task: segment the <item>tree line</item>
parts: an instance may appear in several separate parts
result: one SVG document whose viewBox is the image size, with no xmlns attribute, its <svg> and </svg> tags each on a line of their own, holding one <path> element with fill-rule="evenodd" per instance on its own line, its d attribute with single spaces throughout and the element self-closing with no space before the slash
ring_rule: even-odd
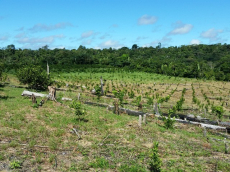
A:
<svg viewBox="0 0 230 172">
<path fill-rule="evenodd" d="M 122 68 L 128 70 L 132 70 L 163 74 L 170 76 L 176 76 L 193 78 L 221 80 L 230 81 L 230 44 L 217 44 L 207 45 L 203 44 L 197 45 L 188 45 L 165 47 L 161 47 L 160 42 L 159 45 L 155 47 L 139 47 L 135 43 L 131 48 L 125 47 L 117 49 L 110 48 L 98 49 L 87 48 L 81 45 L 76 49 L 69 50 L 67 49 L 50 49 L 47 45 L 36 50 L 26 49 L 18 49 L 12 44 L 0 49 L 0 67 L 6 71 L 13 70 L 18 70 L 21 66 L 35 65 L 44 66 L 44 70 L 47 63 L 54 66 L 56 70 L 67 70 L 75 69 L 77 65 L 87 65 L 88 67 L 101 66 L 99 67 Z"/>
</svg>

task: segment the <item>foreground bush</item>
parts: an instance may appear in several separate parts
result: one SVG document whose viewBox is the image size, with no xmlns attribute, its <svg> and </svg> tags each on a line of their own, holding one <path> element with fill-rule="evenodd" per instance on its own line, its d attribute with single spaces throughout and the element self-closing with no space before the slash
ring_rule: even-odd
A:
<svg viewBox="0 0 230 172">
<path fill-rule="evenodd" d="M 17 76 L 20 82 L 24 84 L 28 84 L 28 85 L 30 88 L 43 90 L 47 89 L 48 86 L 52 84 L 52 82 L 48 75 L 47 74 L 45 70 L 44 70 L 39 66 L 28 66 L 26 67 L 20 68 L 17 72 Z"/>
</svg>

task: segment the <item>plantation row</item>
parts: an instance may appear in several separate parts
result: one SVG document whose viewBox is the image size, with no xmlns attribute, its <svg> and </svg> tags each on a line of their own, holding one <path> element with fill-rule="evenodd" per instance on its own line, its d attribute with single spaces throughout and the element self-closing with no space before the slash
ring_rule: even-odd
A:
<svg viewBox="0 0 230 172">
<path fill-rule="evenodd" d="M 57 87 L 65 88 L 70 91 L 59 93 L 59 99 L 63 96 L 68 96 L 73 98 L 74 93 L 71 94 L 71 90 L 77 90 L 81 95 L 82 99 L 113 104 L 115 98 L 119 101 L 119 106 L 149 112 L 153 112 L 153 105 L 158 102 L 161 112 L 169 114 L 186 114 L 190 113 L 204 117 L 215 119 L 220 119 L 224 120 L 223 115 L 228 116 L 230 111 L 230 107 L 228 104 L 230 91 L 228 90 L 230 84 L 227 82 L 220 82 L 217 84 L 211 81 L 188 80 L 188 79 L 177 78 L 158 75 L 150 75 L 142 73 L 116 73 L 112 74 L 96 73 L 71 73 L 55 76 L 56 84 Z M 101 96 L 101 90 L 99 76 L 101 75 L 104 80 L 104 96 Z M 95 90 L 96 95 L 92 95 L 91 90 Z"/>
</svg>

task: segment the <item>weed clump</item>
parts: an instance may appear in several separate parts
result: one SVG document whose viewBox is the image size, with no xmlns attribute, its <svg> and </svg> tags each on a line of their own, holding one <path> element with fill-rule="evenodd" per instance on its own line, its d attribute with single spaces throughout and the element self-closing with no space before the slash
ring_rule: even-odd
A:
<svg viewBox="0 0 230 172">
<path fill-rule="evenodd" d="M 75 115 L 79 116 L 78 117 L 80 123 L 80 116 L 86 115 L 86 113 L 85 109 L 82 108 L 81 103 L 80 101 L 73 101 L 70 107 L 75 109 Z"/>
<path fill-rule="evenodd" d="M 149 163 L 149 170 L 152 172 L 160 172 L 161 170 L 162 161 L 159 156 L 158 149 L 158 142 L 156 142 L 155 141 L 154 146 L 151 151 Z"/>
<path fill-rule="evenodd" d="M 176 121 L 175 122 L 175 117 L 171 118 L 171 117 L 174 113 L 174 110 L 173 109 L 169 109 L 168 113 L 168 117 L 167 118 L 164 116 L 162 116 L 162 117 L 164 124 L 165 128 L 168 129 L 174 129 L 174 124 Z"/>
</svg>

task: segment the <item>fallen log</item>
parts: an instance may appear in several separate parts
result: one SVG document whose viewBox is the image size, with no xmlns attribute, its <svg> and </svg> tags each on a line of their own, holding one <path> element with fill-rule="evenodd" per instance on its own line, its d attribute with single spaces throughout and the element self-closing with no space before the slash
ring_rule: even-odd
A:
<svg viewBox="0 0 230 172">
<path fill-rule="evenodd" d="M 206 128 L 210 129 L 219 130 L 226 131 L 226 127 L 218 126 L 216 125 L 206 124 L 198 122 L 190 121 L 179 119 L 175 119 L 175 121 L 180 123 L 189 124 L 197 125 L 203 128 L 205 127 Z"/>
<path fill-rule="evenodd" d="M 30 96 L 28 97 L 32 96 L 32 94 L 36 97 L 48 97 L 48 95 L 46 94 L 39 93 L 27 91 L 28 90 L 24 90 L 21 95 L 22 96 Z"/>
<path fill-rule="evenodd" d="M 84 102 L 84 104 L 86 104 L 95 106 L 106 107 L 110 105 L 106 104 L 98 103 L 90 102 Z"/>
<path fill-rule="evenodd" d="M 65 101 L 72 101 L 72 99 L 70 98 L 62 97 L 62 99 L 60 100 Z"/>
</svg>

